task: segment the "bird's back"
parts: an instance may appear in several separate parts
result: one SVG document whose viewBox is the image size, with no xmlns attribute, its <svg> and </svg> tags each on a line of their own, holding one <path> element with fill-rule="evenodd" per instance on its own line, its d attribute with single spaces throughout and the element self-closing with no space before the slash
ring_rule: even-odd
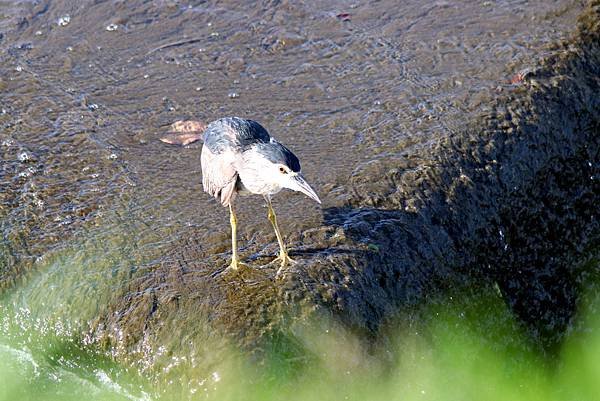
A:
<svg viewBox="0 0 600 401">
<path fill-rule="evenodd" d="M 223 152 L 232 150 L 236 152 L 242 152 L 252 145 L 259 143 L 268 143 L 270 140 L 270 136 L 264 127 L 255 121 L 234 117 L 227 117 L 215 121 L 209 124 L 204 133 L 204 146 L 207 146 L 210 151 L 215 154 L 219 154 Z"/>
<path fill-rule="evenodd" d="M 254 145 L 264 143 L 269 143 L 271 138 L 266 129 L 257 122 L 236 117 L 228 117 L 214 121 L 208 125 L 203 135 L 204 143 L 201 156 L 203 180 L 203 187 L 206 192 L 219 199 L 224 206 L 229 205 L 235 194 L 238 175 L 234 165 L 242 153 Z"/>
</svg>

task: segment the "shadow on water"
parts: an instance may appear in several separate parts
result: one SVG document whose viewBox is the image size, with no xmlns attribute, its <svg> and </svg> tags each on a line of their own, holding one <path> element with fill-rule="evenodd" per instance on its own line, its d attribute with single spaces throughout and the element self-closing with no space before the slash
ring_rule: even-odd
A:
<svg viewBox="0 0 600 401">
<path fill-rule="evenodd" d="M 343 258 L 327 266 L 327 270 L 339 272 L 357 291 L 344 291 L 333 273 L 321 279 L 338 284 L 333 299 L 324 303 L 357 326 L 377 330 L 378 324 L 390 316 L 390 304 L 401 308 L 426 303 L 440 291 L 481 286 L 497 286 L 507 304 L 526 326 L 540 348 L 551 354 L 556 353 L 575 316 L 580 295 L 595 272 L 580 268 L 597 256 L 599 226 L 597 205 L 600 200 L 600 133 L 598 87 L 597 77 L 600 70 L 600 52 L 598 46 L 598 6 L 593 18 L 583 20 L 580 29 L 581 52 L 548 59 L 514 95 L 501 98 L 492 109 L 462 135 L 437 143 L 421 154 L 406 154 L 388 164 L 394 167 L 377 166 L 361 177 L 380 176 L 373 184 L 368 177 L 354 180 L 355 198 L 351 207 L 326 210 L 324 223 L 341 229 L 348 238 L 363 247 L 364 253 L 354 253 L 353 269 L 335 268 L 336 263 L 344 265 Z M 363 316 L 354 315 L 358 309 Z"/>
<path fill-rule="evenodd" d="M 487 194 L 488 187 L 470 178 L 460 192 L 460 201 L 448 207 L 447 191 L 428 195 L 432 201 L 415 212 L 393 209 L 367 208 L 333 208 L 325 211 L 324 223 L 342 229 L 349 239 L 360 244 L 365 250 L 350 252 L 364 268 L 356 275 L 361 276 L 367 271 L 372 272 L 364 281 L 383 290 L 388 301 L 401 309 L 426 304 L 437 295 L 443 297 L 459 288 L 497 287 L 505 302 L 528 328 L 530 334 L 542 349 L 553 354 L 560 349 L 561 342 L 576 314 L 580 293 L 585 291 L 594 272 L 580 267 L 597 256 L 598 238 L 597 203 L 599 199 L 598 168 L 599 130 L 597 126 L 583 128 L 583 146 L 575 149 L 570 157 L 553 159 L 533 177 L 531 183 L 510 191 L 501 198 Z M 380 293 L 369 289 L 357 295 L 378 310 L 377 302 L 364 294 Z M 381 315 L 373 314 L 372 328 L 376 330 L 380 321 L 388 319 L 387 312 L 380 311 Z M 466 165 L 459 168 L 465 177 L 471 175 Z M 315 249 L 315 254 L 324 251 Z"/>
</svg>

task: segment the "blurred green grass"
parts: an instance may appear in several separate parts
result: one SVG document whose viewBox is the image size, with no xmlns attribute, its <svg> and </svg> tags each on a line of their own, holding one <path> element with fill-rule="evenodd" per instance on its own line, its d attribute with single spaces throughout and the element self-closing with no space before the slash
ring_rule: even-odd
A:
<svg viewBox="0 0 600 401">
<path fill-rule="evenodd" d="M 4 329 L 0 338 L 0 400 L 172 400 L 195 399 L 228 400 L 452 400 L 545 401 L 596 400 L 600 391 L 600 318 L 596 313 L 598 301 L 582 306 L 573 331 L 567 338 L 558 354 L 550 356 L 541 353 L 494 291 L 484 291 L 481 295 L 447 296 L 447 302 L 428 307 L 415 319 L 398 318 L 387 323 L 376 340 L 367 342 L 335 322 L 325 319 L 291 328 L 265 341 L 262 358 L 249 357 L 233 349 L 220 366 L 211 366 L 206 377 L 193 378 L 193 372 L 181 372 L 195 385 L 183 386 L 177 383 L 158 382 L 113 361 L 101 351 L 79 345 L 76 338 L 45 333 L 29 328 L 27 335 Z M 593 294 L 585 299 L 595 299 Z"/>
</svg>

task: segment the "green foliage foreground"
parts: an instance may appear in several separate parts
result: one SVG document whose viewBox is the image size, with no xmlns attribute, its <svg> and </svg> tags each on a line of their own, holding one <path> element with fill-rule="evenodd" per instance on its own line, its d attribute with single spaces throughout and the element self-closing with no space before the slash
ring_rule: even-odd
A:
<svg viewBox="0 0 600 401">
<path fill-rule="evenodd" d="M 242 400 L 511 400 L 594 400 L 600 392 L 600 317 L 594 313 L 599 302 L 589 302 L 582 310 L 558 355 L 544 356 L 527 337 L 497 295 L 483 297 L 463 297 L 459 303 L 449 296 L 444 307 L 430 307 L 416 318 L 397 320 L 386 325 L 377 340 L 365 342 L 332 322 L 304 325 L 269 341 L 264 350 L 265 358 L 249 358 L 233 351 L 220 366 L 211 367 L 205 378 L 188 377 L 190 386 L 164 383 L 118 364 L 101 352 L 91 350 L 73 336 L 59 330 L 43 329 L 39 322 L 24 323 L 25 316 L 12 316 L 21 323 L 7 319 L 7 309 L 0 306 L 3 317 L 0 328 L 0 400 L 170 400 L 193 399 Z"/>
</svg>

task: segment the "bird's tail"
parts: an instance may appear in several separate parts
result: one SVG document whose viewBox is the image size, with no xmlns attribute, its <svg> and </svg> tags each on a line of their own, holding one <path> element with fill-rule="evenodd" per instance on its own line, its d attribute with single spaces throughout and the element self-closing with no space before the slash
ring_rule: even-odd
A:
<svg viewBox="0 0 600 401">
<path fill-rule="evenodd" d="M 206 124 L 200 121 L 190 120 L 179 120 L 170 125 L 169 130 L 166 135 L 160 138 L 161 141 L 170 144 L 180 145 L 184 146 L 200 140 L 202 140 L 204 132 L 206 128 Z"/>
</svg>

